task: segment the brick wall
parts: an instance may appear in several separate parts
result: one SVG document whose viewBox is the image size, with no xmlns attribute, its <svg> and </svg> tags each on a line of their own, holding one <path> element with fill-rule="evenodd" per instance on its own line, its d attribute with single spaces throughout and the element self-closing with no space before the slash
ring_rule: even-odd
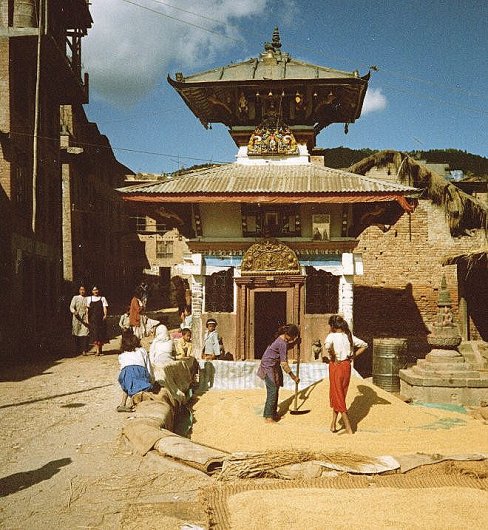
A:
<svg viewBox="0 0 488 530">
<path fill-rule="evenodd" d="M 457 318 L 458 295 L 457 265 L 441 266 L 445 257 L 472 251 L 481 248 L 485 237 L 480 233 L 472 237 L 452 238 L 442 208 L 433 205 L 427 200 L 421 200 L 415 212 L 410 216 L 406 213 L 386 234 L 373 225 L 361 234 L 356 252 L 362 253 L 364 265 L 364 275 L 355 277 L 355 299 L 354 312 L 355 334 L 369 341 L 374 337 L 405 337 L 409 339 L 409 353 L 420 357 L 430 350 L 426 340 L 428 325 L 435 321 L 439 286 L 444 273 L 452 299 L 454 313 Z M 474 336 L 478 330 L 473 330 Z"/>
</svg>

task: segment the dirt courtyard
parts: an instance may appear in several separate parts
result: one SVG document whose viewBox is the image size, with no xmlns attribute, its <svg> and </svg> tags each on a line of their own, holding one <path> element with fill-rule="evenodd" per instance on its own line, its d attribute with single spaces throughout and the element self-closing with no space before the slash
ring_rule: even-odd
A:
<svg viewBox="0 0 488 530">
<path fill-rule="evenodd" d="M 121 435 L 122 422 L 129 415 L 117 413 L 115 409 L 120 399 L 120 388 L 117 381 L 119 371 L 117 358 L 119 339 L 104 347 L 106 355 L 69 358 L 56 361 L 12 367 L 3 372 L 0 384 L 0 405 L 2 424 L 0 435 L 1 452 L 0 473 L 0 528 L 29 530 L 39 529 L 136 528 L 130 525 L 136 512 L 153 503 L 177 503 L 188 523 L 203 523 L 205 519 L 195 500 L 199 489 L 213 480 L 204 474 L 184 465 L 151 454 L 141 457 L 133 454 Z M 151 526 L 150 520 L 144 528 L 165 528 L 158 509 Z"/>
<path fill-rule="evenodd" d="M 213 486 L 217 480 L 194 469 L 151 452 L 144 457 L 137 456 L 121 436 L 121 427 L 128 414 L 117 413 L 115 409 L 120 397 L 117 356 L 118 339 L 105 347 L 105 355 L 47 360 L 9 367 L 3 370 L 0 380 L 0 407 L 2 419 L 0 477 L 0 528 L 25 530 L 50 528 L 159 529 L 208 528 L 204 510 L 198 501 L 199 490 Z M 265 391 L 235 392 L 208 391 L 195 404 L 196 421 L 193 434 L 194 440 L 230 451 L 265 448 L 269 441 L 278 440 L 280 446 L 292 439 L 294 447 L 314 443 L 324 449 L 328 447 L 370 455 L 409 453 L 428 450 L 433 453 L 488 453 L 488 426 L 461 413 L 409 406 L 378 389 L 375 396 L 376 403 L 363 411 L 355 434 L 351 436 L 329 433 L 327 408 L 317 412 L 316 398 L 323 401 L 321 383 L 310 397 L 306 408 L 312 408 L 309 418 L 285 416 L 283 423 L 264 426 L 259 410 Z M 359 380 L 351 388 L 350 402 L 365 393 L 365 384 Z M 212 437 L 213 423 L 221 418 L 223 428 Z M 314 422 L 313 430 L 305 428 L 305 421 Z M 253 436 L 246 436 L 246 422 L 251 430 Z M 389 406 L 393 423 L 388 427 Z M 284 522 L 287 528 L 301 528 Z M 280 399 L 291 397 L 284 391 Z"/>
</svg>

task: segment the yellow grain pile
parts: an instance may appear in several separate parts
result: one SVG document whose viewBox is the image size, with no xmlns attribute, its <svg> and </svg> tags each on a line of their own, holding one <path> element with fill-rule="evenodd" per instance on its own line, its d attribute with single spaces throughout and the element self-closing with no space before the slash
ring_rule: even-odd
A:
<svg viewBox="0 0 488 530">
<path fill-rule="evenodd" d="M 468 528 L 473 529 L 483 529 L 488 519 L 488 492 L 479 490 L 461 487 L 444 487 L 440 488 L 418 488 L 406 489 L 384 488 L 354 489 L 295 489 L 266 491 L 265 495 L 256 491 L 245 491 L 231 496 L 228 501 L 232 530 L 260 530 L 267 528 L 295 530 L 299 529 L 320 530 L 327 528 L 350 530 L 384 529 L 405 530 L 436 530 Z"/>
<path fill-rule="evenodd" d="M 331 416 L 328 399 L 328 380 L 323 380 L 306 393 L 305 400 L 299 399 L 299 407 L 311 411 L 303 415 L 291 415 L 287 412 L 278 424 L 264 424 L 262 413 L 265 397 L 265 390 L 239 390 L 225 391 L 211 390 L 199 397 L 193 405 L 195 422 L 191 439 L 196 442 L 230 452 L 290 449 L 317 451 L 347 451 L 358 454 L 372 456 L 409 454 L 418 452 L 446 454 L 488 453 L 488 427 L 466 414 L 438 409 L 413 406 L 405 403 L 367 381 L 352 378 L 347 401 L 355 434 L 349 436 L 343 432 L 334 434 L 329 431 Z M 281 411 L 293 410 L 293 392 L 280 389 Z"/>
</svg>

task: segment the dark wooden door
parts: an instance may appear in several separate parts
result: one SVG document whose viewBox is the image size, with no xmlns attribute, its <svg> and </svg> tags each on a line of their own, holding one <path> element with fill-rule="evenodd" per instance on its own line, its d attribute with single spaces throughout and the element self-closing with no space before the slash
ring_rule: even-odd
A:
<svg viewBox="0 0 488 530">
<path fill-rule="evenodd" d="M 286 323 L 286 305 L 287 293 L 284 291 L 274 291 L 270 292 L 255 292 L 254 315 L 254 358 L 260 359 L 267 347 L 275 338 L 279 326 Z"/>
</svg>

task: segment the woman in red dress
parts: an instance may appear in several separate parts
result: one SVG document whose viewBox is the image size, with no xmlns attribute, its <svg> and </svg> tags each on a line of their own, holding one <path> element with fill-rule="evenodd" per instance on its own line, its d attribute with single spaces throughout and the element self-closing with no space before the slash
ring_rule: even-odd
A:
<svg viewBox="0 0 488 530">
<path fill-rule="evenodd" d="M 353 433 L 347 412 L 346 397 L 351 375 L 351 367 L 353 359 L 363 353 L 367 347 L 367 343 L 352 335 L 347 322 L 341 315 L 332 315 L 329 320 L 330 331 L 325 340 L 324 349 L 326 354 L 323 358 L 324 362 L 329 363 L 329 389 L 330 405 L 333 410 L 333 415 L 330 430 L 337 433 L 336 423 L 340 412 L 347 434 Z"/>
</svg>

